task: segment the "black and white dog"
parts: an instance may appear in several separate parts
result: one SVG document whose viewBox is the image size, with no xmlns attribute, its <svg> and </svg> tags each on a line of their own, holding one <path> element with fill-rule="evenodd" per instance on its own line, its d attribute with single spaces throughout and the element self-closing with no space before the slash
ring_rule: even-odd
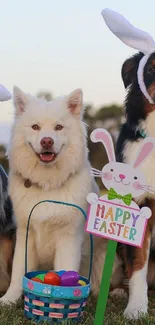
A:
<svg viewBox="0 0 155 325">
<path fill-rule="evenodd" d="M 152 215 L 149 220 L 142 249 L 129 246 L 118 245 L 118 253 L 121 248 L 126 270 L 126 275 L 129 280 L 129 302 L 125 314 L 130 318 L 134 317 L 138 319 L 138 313 L 147 312 L 148 299 L 147 294 L 147 282 L 150 287 L 155 286 L 155 194 L 154 190 L 155 180 L 155 151 L 145 163 L 144 162 L 143 171 L 149 185 L 143 195 L 138 201 L 140 207 L 147 206 L 152 210 Z M 127 94 L 124 105 L 126 117 L 126 121 L 122 127 L 118 139 L 116 149 L 116 159 L 121 162 L 132 163 L 133 160 L 140 145 L 144 138 L 148 136 L 155 137 L 155 104 L 150 104 L 141 91 L 137 79 L 137 72 L 140 60 L 142 59 L 143 55 L 142 53 L 138 53 L 124 62 L 122 69 L 122 77 L 125 88 L 128 88 Z M 144 70 L 144 81 L 148 92 L 153 100 L 155 101 L 155 53 L 153 53 L 146 64 Z"/>
<path fill-rule="evenodd" d="M 8 179 L 6 174 L 4 170 L 0 164 L 0 293 L 5 292 L 8 288 L 10 281 L 12 265 L 12 261 L 14 248 L 15 238 L 15 233 L 16 229 L 15 222 L 13 214 L 12 204 L 8 194 L 7 185 L 8 187 Z"/>
<path fill-rule="evenodd" d="M 4 170 L 0 164 L 0 293 L 6 292 L 8 288 L 10 282 L 12 265 L 12 261 L 14 248 L 15 238 L 15 233 L 16 229 L 15 222 L 13 215 L 13 211 L 12 206 L 10 199 L 8 195 L 8 179 L 6 174 Z M 0 102 L 9 101 L 12 97 L 11 93 L 2 85 L 0 83 Z"/>
<path fill-rule="evenodd" d="M 131 164 L 134 160 L 144 138 L 149 137 L 155 138 L 155 42 L 151 35 L 146 32 L 141 30 L 134 26 L 124 17 L 120 14 L 107 8 L 102 11 L 102 15 L 106 24 L 112 33 L 125 44 L 139 51 L 138 53 L 124 62 L 122 69 L 122 77 L 127 93 L 126 99 L 124 105 L 126 117 L 126 121 L 121 129 L 117 143 L 116 150 L 116 157 L 117 161 L 124 162 Z M 139 318 L 143 313 L 147 313 L 148 305 L 148 284 L 155 287 L 155 150 L 151 154 L 143 163 L 141 167 L 146 179 L 147 184 L 143 184 L 139 183 L 144 193 L 136 200 L 140 207 L 145 206 L 149 207 L 152 211 L 152 215 L 148 222 L 144 240 L 142 248 L 137 248 L 129 246 L 118 245 L 118 252 L 120 252 L 124 262 L 127 276 L 129 280 L 129 299 L 127 307 L 124 313 L 127 318 Z"/>
</svg>

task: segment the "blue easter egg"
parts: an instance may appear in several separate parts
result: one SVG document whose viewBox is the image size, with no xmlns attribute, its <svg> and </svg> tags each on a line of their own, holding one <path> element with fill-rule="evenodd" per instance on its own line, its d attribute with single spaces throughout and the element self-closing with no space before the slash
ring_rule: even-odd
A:
<svg viewBox="0 0 155 325">
<path fill-rule="evenodd" d="M 66 271 L 67 270 L 62 270 L 56 273 L 60 276 L 63 275 Z"/>
</svg>

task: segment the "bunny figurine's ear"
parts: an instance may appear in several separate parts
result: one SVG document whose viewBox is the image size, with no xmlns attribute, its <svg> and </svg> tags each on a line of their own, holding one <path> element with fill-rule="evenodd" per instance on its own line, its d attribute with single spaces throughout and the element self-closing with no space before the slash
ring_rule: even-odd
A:
<svg viewBox="0 0 155 325">
<path fill-rule="evenodd" d="M 1 102 L 10 100 L 12 97 L 11 93 L 2 85 L 0 85 L 0 100 Z"/>
<path fill-rule="evenodd" d="M 100 128 L 98 128 L 93 131 L 90 136 L 92 142 L 96 143 L 98 142 L 102 142 L 105 147 L 109 161 L 110 162 L 116 161 L 115 156 L 113 141 L 109 132 L 104 129 Z"/>
<path fill-rule="evenodd" d="M 133 164 L 133 167 L 137 168 L 138 167 L 145 161 L 152 152 L 154 149 L 155 151 L 155 138 L 149 137 L 145 139 L 142 144 L 138 153 L 137 154 L 136 158 Z"/>
<path fill-rule="evenodd" d="M 128 20 L 118 13 L 112 10 L 105 8 L 101 13 L 104 20 L 108 27 L 112 32 L 114 34 L 124 43 L 129 46 L 133 48 L 138 50 L 143 53 L 146 54 L 152 53 L 155 49 L 155 43 L 152 37 L 147 33 L 133 26 Z"/>
</svg>

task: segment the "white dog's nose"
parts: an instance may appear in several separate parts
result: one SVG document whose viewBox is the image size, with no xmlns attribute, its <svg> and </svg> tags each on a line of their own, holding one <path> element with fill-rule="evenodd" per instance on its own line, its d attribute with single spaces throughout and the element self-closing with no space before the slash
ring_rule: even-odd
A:
<svg viewBox="0 0 155 325">
<path fill-rule="evenodd" d="M 51 137 L 44 137 L 44 139 L 43 137 L 40 143 L 41 145 L 44 149 L 51 149 L 52 145 L 53 147 L 54 141 Z"/>
</svg>

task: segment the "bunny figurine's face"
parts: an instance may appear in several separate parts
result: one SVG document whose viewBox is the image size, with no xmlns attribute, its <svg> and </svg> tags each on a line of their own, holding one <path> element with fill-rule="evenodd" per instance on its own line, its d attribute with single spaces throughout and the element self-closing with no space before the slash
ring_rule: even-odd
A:
<svg viewBox="0 0 155 325">
<path fill-rule="evenodd" d="M 144 139 L 138 151 L 137 150 L 137 155 L 134 160 L 132 165 L 116 162 L 114 148 L 112 138 L 107 130 L 98 128 L 94 130 L 91 134 L 91 140 L 94 142 L 102 142 L 104 145 L 108 156 L 109 162 L 108 164 L 104 166 L 101 172 L 93 167 L 92 172 L 94 177 L 101 177 L 103 183 L 107 189 L 113 188 L 118 194 L 122 195 L 131 194 L 133 198 L 140 196 L 144 194 L 148 188 L 145 178 L 142 172 L 138 169 L 150 155 L 155 148 L 155 138 L 148 137 Z"/>
<path fill-rule="evenodd" d="M 102 170 L 102 181 L 105 186 L 108 190 L 112 187 L 117 193 L 121 195 L 132 194 L 133 197 L 137 197 L 145 193 L 144 192 L 143 186 L 147 184 L 146 183 L 145 177 L 139 170 L 135 168 L 130 165 L 122 163 L 111 162 L 104 166 Z"/>
</svg>

